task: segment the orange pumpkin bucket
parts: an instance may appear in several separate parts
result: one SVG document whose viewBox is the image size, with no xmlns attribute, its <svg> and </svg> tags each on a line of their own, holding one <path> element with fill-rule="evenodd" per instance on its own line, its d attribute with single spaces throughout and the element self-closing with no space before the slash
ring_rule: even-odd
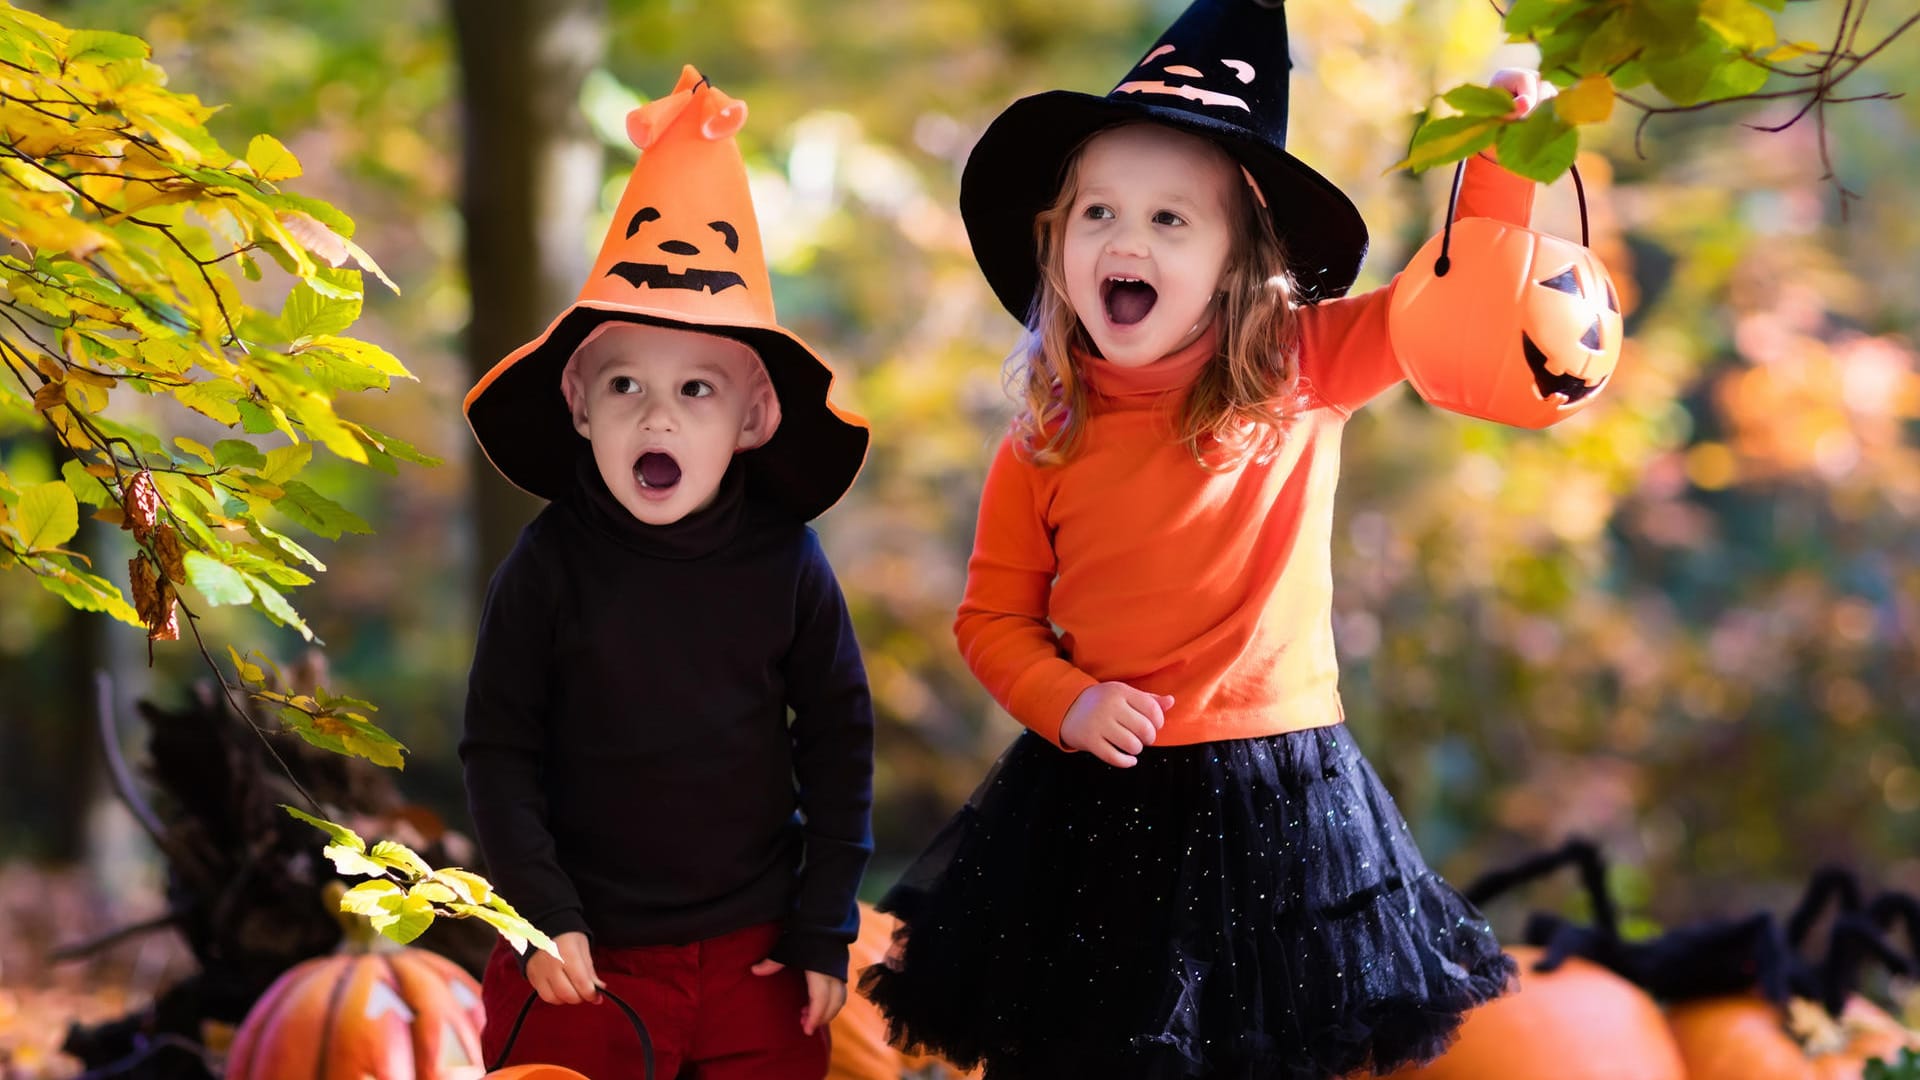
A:
<svg viewBox="0 0 1920 1080">
<path fill-rule="evenodd" d="M 1389 336 L 1406 376 L 1423 399 L 1438 408 L 1514 426 L 1543 429 L 1586 407 L 1610 381 L 1620 355 L 1623 333 L 1620 297 L 1606 269 L 1588 247 L 1587 207 L 1577 169 L 1574 174 L 1582 224 L 1579 244 L 1515 224 L 1477 217 L 1454 220 L 1463 170 L 1457 169 L 1445 228 L 1418 252 L 1395 286 L 1389 309 Z"/>
<path fill-rule="evenodd" d="M 506 1065 L 514 1044 L 531 1010 L 540 1000 L 537 994 L 530 994 L 511 1025 L 501 1050 L 486 1077 L 502 1080 L 593 1080 L 578 1072 L 559 1065 L 533 1063 L 511 1066 Z M 645 1080 L 655 1080 L 655 1061 L 653 1044 L 647 1027 L 635 1009 L 612 991 L 603 986 L 598 992 L 622 1011 L 634 1029 L 638 1041 Z"/>
</svg>

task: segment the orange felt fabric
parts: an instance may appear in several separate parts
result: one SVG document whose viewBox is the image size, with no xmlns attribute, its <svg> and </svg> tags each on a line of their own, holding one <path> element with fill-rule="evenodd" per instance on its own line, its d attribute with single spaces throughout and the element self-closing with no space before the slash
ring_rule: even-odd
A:
<svg viewBox="0 0 1920 1080">
<path fill-rule="evenodd" d="M 985 483 L 966 589 L 954 627 L 960 650 L 976 677 L 1016 720 L 1057 744 L 1064 715 L 1081 692 L 1101 681 L 1118 681 L 1176 699 L 1157 742 L 1172 745 L 1269 735 L 1341 722 L 1331 618 L 1330 536 L 1342 430 L 1352 411 L 1403 378 L 1386 330 L 1392 286 L 1301 309 L 1301 375 L 1308 400 L 1277 455 L 1223 472 L 1208 472 L 1174 439 L 1170 411 L 1216 348 L 1214 334 L 1147 367 L 1128 370 L 1083 357 L 1095 400 L 1079 455 L 1061 465 L 1037 468 L 1003 439 Z M 1476 157 L 1463 182 L 1460 213 L 1527 224 L 1535 185 Z"/>
</svg>

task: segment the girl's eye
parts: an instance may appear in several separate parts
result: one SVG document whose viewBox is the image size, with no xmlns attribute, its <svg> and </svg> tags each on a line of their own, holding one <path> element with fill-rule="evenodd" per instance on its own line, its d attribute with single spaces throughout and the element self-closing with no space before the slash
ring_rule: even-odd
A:
<svg viewBox="0 0 1920 1080">
<path fill-rule="evenodd" d="M 691 380 L 683 384 L 682 392 L 685 397 L 700 398 L 710 396 L 716 391 L 712 384 L 704 380 Z"/>
<path fill-rule="evenodd" d="M 1185 221 L 1178 215 L 1170 211 L 1159 211 L 1154 216 L 1154 222 L 1160 225 L 1175 226 L 1184 225 Z"/>
<path fill-rule="evenodd" d="M 616 375 L 609 381 L 609 388 L 613 393 L 621 395 L 634 394 L 640 392 L 640 385 L 636 379 L 625 375 Z"/>
<path fill-rule="evenodd" d="M 1111 209 L 1103 205 L 1094 204 L 1088 206 L 1083 213 L 1084 218 L 1095 220 L 1102 220 L 1111 219 L 1114 215 Z"/>
</svg>

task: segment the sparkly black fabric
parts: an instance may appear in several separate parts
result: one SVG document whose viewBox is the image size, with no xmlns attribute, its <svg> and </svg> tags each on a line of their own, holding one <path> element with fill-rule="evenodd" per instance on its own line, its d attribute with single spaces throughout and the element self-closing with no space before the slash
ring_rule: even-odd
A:
<svg viewBox="0 0 1920 1080">
<path fill-rule="evenodd" d="M 1132 769 L 1116 769 L 1085 753 L 1066 754 L 1030 732 L 1016 739 L 971 799 L 881 903 L 904 923 L 894 965 L 869 968 L 859 987 L 890 1017 L 895 1041 L 937 1052 L 964 1066 L 986 1061 L 988 1080 L 1031 1077 L 1262 1078 L 1320 1080 L 1371 1067 L 1378 1073 L 1439 1054 L 1467 1008 L 1502 993 L 1514 968 L 1478 911 L 1425 865 L 1398 810 L 1343 724 L 1269 737 L 1149 749 Z"/>
</svg>

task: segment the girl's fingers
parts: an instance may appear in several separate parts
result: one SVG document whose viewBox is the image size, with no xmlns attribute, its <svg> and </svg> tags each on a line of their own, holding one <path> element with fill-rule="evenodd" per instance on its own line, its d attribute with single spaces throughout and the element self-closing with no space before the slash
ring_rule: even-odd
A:
<svg viewBox="0 0 1920 1080">
<path fill-rule="evenodd" d="M 1108 741 L 1102 741 L 1096 755 L 1109 764 L 1117 767 L 1126 768 L 1131 767 L 1137 763 L 1137 758 L 1120 750 Z"/>
</svg>

